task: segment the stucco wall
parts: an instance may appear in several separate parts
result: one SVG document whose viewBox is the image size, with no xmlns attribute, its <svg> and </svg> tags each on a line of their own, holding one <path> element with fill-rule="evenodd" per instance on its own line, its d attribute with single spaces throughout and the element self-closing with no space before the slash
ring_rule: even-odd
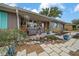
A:
<svg viewBox="0 0 79 59">
<path fill-rule="evenodd" d="M 8 13 L 8 27 L 9 29 L 13 29 L 17 27 L 17 25 L 16 14 L 12 13 Z"/>
<path fill-rule="evenodd" d="M 60 23 L 50 22 L 50 30 L 53 32 L 59 32 L 63 31 L 63 24 Z"/>
<path fill-rule="evenodd" d="M 64 25 L 64 29 L 68 31 L 72 31 L 73 30 L 73 26 L 71 25 L 66 25 L 68 24 Z"/>
</svg>

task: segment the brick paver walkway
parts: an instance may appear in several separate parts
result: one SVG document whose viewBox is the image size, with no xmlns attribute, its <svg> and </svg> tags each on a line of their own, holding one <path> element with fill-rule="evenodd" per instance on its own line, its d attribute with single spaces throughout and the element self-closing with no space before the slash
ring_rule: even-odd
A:
<svg viewBox="0 0 79 59">
<path fill-rule="evenodd" d="M 35 49 L 29 53 L 28 52 L 26 49 L 26 55 L 29 56 L 70 56 L 69 52 L 71 51 L 76 52 L 79 48 L 79 40 L 77 39 L 72 39 L 64 43 L 56 44 L 46 44 L 36 45 L 39 47 L 36 48 L 35 46 L 31 47 L 31 49 Z M 39 53 L 36 52 L 40 51 L 39 52 Z M 74 47 L 75 47 L 75 48 L 74 49 Z M 41 49 L 40 50 L 40 48 L 41 48 Z M 17 53 L 18 53 L 18 52 L 17 51 Z M 22 55 L 23 55 L 23 54 L 22 53 Z M 25 55 L 25 54 L 24 53 L 24 55 Z"/>
</svg>

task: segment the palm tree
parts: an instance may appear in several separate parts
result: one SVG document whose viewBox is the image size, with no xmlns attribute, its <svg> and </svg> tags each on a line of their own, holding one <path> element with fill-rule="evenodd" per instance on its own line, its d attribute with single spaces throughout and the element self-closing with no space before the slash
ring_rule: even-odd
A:
<svg viewBox="0 0 79 59">
<path fill-rule="evenodd" d="M 41 12 L 40 10 L 40 14 L 48 16 L 48 14 L 49 8 L 45 8 L 45 10 L 43 7 Z"/>
<path fill-rule="evenodd" d="M 52 17 L 61 17 L 62 13 L 62 11 L 57 7 L 52 7 L 50 8 L 42 8 L 42 11 L 40 11 L 40 14 L 45 15 L 50 17 L 54 16 Z"/>
</svg>

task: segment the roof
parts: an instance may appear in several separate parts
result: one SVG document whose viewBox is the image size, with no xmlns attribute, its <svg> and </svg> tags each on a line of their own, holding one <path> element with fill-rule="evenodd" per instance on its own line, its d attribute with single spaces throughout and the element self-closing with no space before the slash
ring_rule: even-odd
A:
<svg viewBox="0 0 79 59">
<path fill-rule="evenodd" d="M 64 22 L 54 18 L 55 17 L 51 18 L 44 15 L 41 15 L 37 13 L 24 9 L 16 7 L 9 6 L 5 4 L 1 3 L 0 4 L 0 10 L 4 10 L 4 11 L 16 13 L 16 9 L 18 9 L 20 15 L 25 15 L 29 15 L 36 18 L 35 16 L 37 16 L 38 19 L 44 21 L 50 21 L 59 23 L 66 24 L 66 22 Z M 29 14 L 27 14 L 27 13 L 28 13 Z"/>
</svg>

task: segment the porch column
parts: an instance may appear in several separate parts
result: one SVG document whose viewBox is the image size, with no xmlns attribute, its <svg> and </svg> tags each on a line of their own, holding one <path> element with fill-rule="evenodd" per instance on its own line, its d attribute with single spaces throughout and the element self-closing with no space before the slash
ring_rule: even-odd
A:
<svg viewBox="0 0 79 59">
<path fill-rule="evenodd" d="M 20 27 L 19 22 L 19 18 L 18 9 L 16 7 L 16 11 L 17 21 L 17 26 L 19 30 L 19 25 Z"/>
<path fill-rule="evenodd" d="M 63 31 L 63 24 L 59 24 L 60 29 Z"/>
<path fill-rule="evenodd" d="M 49 26 L 50 31 L 54 30 L 53 29 L 53 22 L 48 22 L 50 23 Z"/>
</svg>

